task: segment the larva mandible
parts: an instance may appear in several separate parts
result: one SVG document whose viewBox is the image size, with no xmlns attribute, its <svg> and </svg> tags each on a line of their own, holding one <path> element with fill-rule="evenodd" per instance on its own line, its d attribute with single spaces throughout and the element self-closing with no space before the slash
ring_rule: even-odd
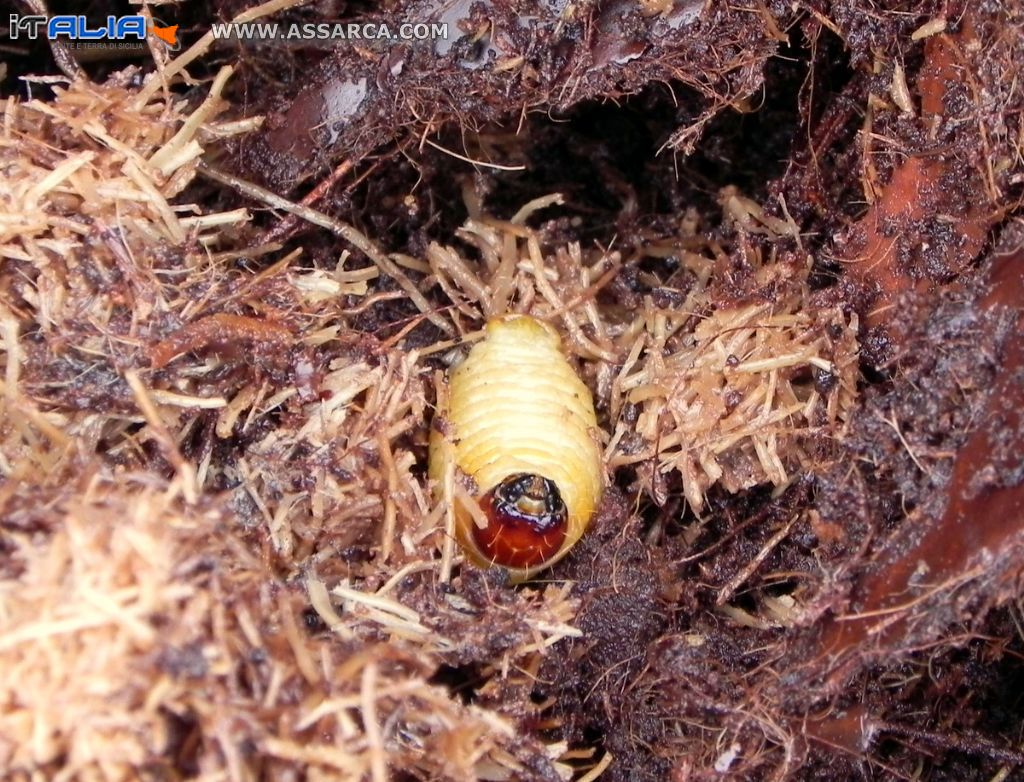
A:
<svg viewBox="0 0 1024 782">
<path fill-rule="evenodd" d="M 455 478 L 478 508 L 451 498 L 455 505 L 456 537 L 472 561 L 482 567 L 497 565 L 507 568 L 514 580 L 522 580 L 560 560 L 584 533 L 599 502 L 604 484 L 600 446 L 596 436 L 597 423 L 591 394 L 562 352 L 560 337 L 552 327 L 530 316 L 510 315 L 488 321 L 484 340 L 474 345 L 467 358 L 450 373 L 447 405 L 438 409 L 430 437 L 429 470 L 438 497 L 442 496 L 445 474 L 454 462 Z"/>
</svg>

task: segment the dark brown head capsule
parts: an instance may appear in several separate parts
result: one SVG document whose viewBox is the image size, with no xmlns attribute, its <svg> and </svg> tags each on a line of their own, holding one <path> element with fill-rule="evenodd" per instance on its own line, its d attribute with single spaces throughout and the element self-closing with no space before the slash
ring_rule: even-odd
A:
<svg viewBox="0 0 1024 782">
<path fill-rule="evenodd" d="M 485 529 L 473 524 L 472 534 L 482 554 L 493 563 L 507 567 L 524 568 L 540 565 L 559 551 L 566 537 L 567 529 L 567 510 L 556 484 L 545 477 L 533 474 L 519 473 L 508 476 L 481 499 L 480 503 L 489 523 Z"/>
</svg>

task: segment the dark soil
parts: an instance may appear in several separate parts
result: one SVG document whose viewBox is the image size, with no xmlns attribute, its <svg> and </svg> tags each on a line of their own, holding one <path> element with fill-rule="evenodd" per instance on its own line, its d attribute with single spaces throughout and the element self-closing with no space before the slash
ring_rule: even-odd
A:
<svg viewBox="0 0 1024 782">
<path fill-rule="evenodd" d="M 778 496 L 760 488 L 736 495 L 712 490 L 697 537 L 681 532 L 694 519 L 675 490 L 664 508 L 639 495 L 630 475 L 620 474 L 591 532 L 550 577 L 575 580 L 582 637 L 546 659 L 529 699 L 554 703 L 541 717 L 520 715 L 522 730 L 612 752 L 605 780 L 687 780 L 729 778 L 986 780 L 1024 775 L 1021 581 L 1024 565 L 1024 241 L 1020 203 L 1024 188 L 1024 12 L 1019 2 L 708 2 L 677 0 L 653 15 L 633 0 L 570 3 L 562 0 L 461 0 L 443 5 L 445 18 L 468 33 L 491 25 L 507 35 L 460 41 L 440 56 L 428 47 L 217 51 L 240 66 L 230 97 L 243 114 L 268 114 L 264 129 L 220 150 L 217 165 L 299 201 L 345 160 L 355 172 L 314 199 L 316 208 L 359 226 L 391 251 L 418 255 L 431 240 L 446 240 L 465 219 L 461 188 L 474 187 L 489 213 L 506 218 L 529 199 L 558 190 L 568 203 L 542 212 L 547 232 L 591 244 L 626 246 L 696 210 L 705 238 L 718 242 L 738 272 L 715 291 L 722 303 L 742 295 L 744 252 L 794 252 L 793 241 L 748 234 L 720 220 L 719 190 L 732 185 L 780 218 L 786 209 L 800 227 L 803 249 L 814 256 L 815 297 L 859 315 L 863 374 L 859 406 L 845 441 L 828 444 L 821 470 L 803 475 Z M 475 619 L 444 634 L 471 638 L 432 678 L 473 703 L 485 660 L 516 642 Z M 421 19 L 442 14 L 441 3 L 341 3 L 289 11 L 294 18 Z M 306 264 L 338 255 L 333 237 L 266 212 L 256 216 L 259 229 L 305 249 Z M 391 298 L 360 314 L 359 328 L 375 340 L 393 336 L 417 310 Z M 213 20 L 231 18 L 245 3 L 220 0 L 175 6 L 187 44 Z M 507 583 L 491 574 L 465 579 L 466 598 L 498 614 Z M 12 61 L 12 75 L 52 69 L 36 46 Z M 608 307 L 630 307 L 630 269 L 602 294 Z M 456 160 L 439 146 L 476 159 L 526 167 L 505 172 Z M 262 371 L 273 372 L 277 335 L 260 338 Z M 236 197 L 203 182 L 188 195 L 206 202 Z M 410 344 L 429 344 L 439 333 L 427 322 L 409 335 Z M 941 16 L 945 31 L 915 41 L 913 31 Z M 722 612 L 726 590 L 749 624 Z M 81 387 L 71 405 L 94 404 L 93 390 Z M 736 580 L 768 544 L 772 549 L 746 577 Z M 797 607 L 769 622 L 767 605 Z M 901 110 L 900 82 L 905 80 L 912 111 Z M 553 768 L 539 764 L 530 778 L 553 778 Z M 650 271 L 665 280 L 674 272 L 667 263 Z M 428 599 L 412 583 L 407 601 Z M 76 373 L 54 365 L 55 380 Z M 100 78 L 107 64 L 86 64 Z"/>
</svg>

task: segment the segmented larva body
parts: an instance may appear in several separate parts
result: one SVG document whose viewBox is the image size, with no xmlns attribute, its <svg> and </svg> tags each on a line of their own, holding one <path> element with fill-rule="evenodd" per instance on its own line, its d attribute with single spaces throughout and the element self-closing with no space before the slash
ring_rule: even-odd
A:
<svg viewBox="0 0 1024 782">
<path fill-rule="evenodd" d="M 472 561 L 481 566 L 504 566 L 519 581 L 560 560 L 582 535 L 599 503 L 603 488 L 603 471 L 592 396 L 562 352 L 560 337 L 551 327 L 529 316 L 511 315 L 489 321 L 484 340 L 474 346 L 465 360 L 450 373 L 447 405 L 439 410 L 431 432 L 429 472 L 441 497 L 446 473 L 453 463 L 461 496 L 478 505 L 476 509 L 454 499 L 457 538 Z"/>
</svg>

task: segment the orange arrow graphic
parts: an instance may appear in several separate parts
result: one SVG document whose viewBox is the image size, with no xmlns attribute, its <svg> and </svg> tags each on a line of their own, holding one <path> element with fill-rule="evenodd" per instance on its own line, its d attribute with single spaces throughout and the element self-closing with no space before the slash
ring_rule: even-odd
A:
<svg viewBox="0 0 1024 782">
<path fill-rule="evenodd" d="M 176 36 L 179 25 L 177 25 L 162 27 L 158 26 L 154 23 L 152 26 L 152 33 L 172 47 L 177 45 L 177 40 Z"/>
</svg>

